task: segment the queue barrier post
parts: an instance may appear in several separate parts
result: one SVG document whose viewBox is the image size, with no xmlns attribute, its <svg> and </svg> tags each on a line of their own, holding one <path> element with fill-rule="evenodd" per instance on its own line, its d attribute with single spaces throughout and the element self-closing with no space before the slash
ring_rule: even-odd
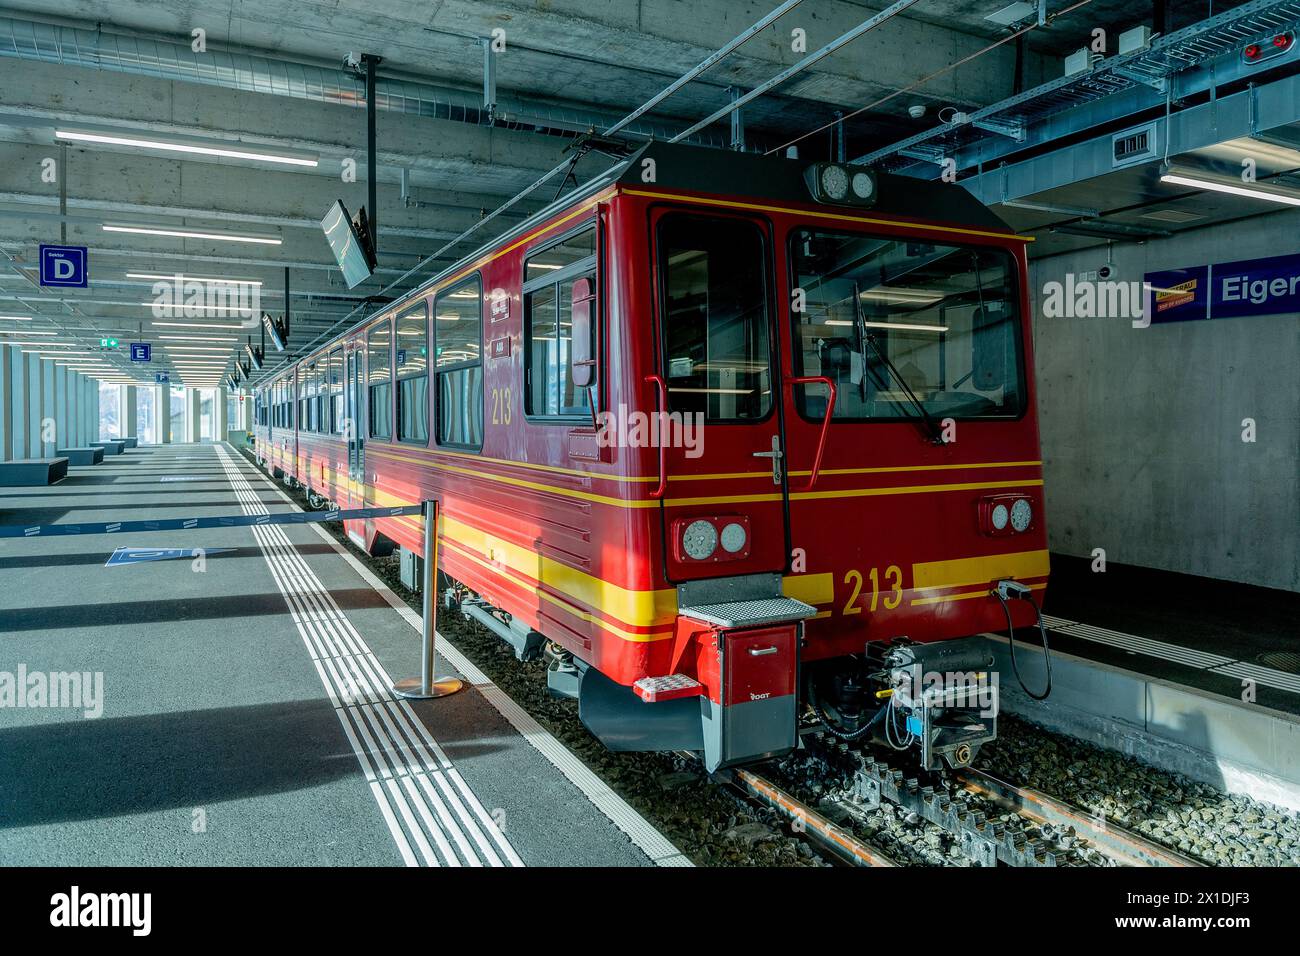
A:
<svg viewBox="0 0 1300 956">
<path fill-rule="evenodd" d="M 439 508 L 435 498 L 423 501 L 424 535 L 424 557 L 422 579 L 422 650 L 420 677 L 400 680 L 392 688 L 393 694 L 410 699 L 429 699 L 448 696 L 464 688 L 463 681 L 457 678 L 436 678 L 434 672 L 436 656 L 435 650 L 437 597 L 436 590 L 438 555 L 437 532 Z"/>
</svg>

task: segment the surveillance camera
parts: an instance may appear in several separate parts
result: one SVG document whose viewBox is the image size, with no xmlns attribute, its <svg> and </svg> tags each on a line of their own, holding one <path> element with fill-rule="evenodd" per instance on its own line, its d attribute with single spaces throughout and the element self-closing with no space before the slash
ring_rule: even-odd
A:
<svg viewBox="0 0 1300 956">
<path fill-rule="evenodd" d="M 350 50 L 345 56 L 343 62 L 345 68 L 356 70 L 360 68 L 361 64 L 361 55 Z"/>
<path fill-rule="evenodd" d="M 1115 270 L 1110 264 L 1101 266 L 1098 270 L 1098 277 L 1102 280 L 1109 280 L 1115 274 Z"/>
<path fill-rule="evenodd" d="M 926 114 L 926 106 L 922 104 L 915 104 L 908 107 L 909 116 L 913 119 L 919 120 Z"/>
</svg>

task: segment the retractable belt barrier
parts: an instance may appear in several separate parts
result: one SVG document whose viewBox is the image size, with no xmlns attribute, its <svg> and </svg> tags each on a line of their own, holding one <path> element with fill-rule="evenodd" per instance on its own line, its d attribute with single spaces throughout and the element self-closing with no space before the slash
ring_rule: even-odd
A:
<svg viewBox="0 0 1300 956">
<path fill-rule="evenodd" d="M 422 514 L 422 505 L 416 504 L 397 507 L 250 515 L 219 516 L 81 524 L 60 524 L 29 526 L 0 526 L 0 538 L 29 538 L 73 535 L 108 534 L 264 525 L 305 524 L 364 518 L 383 518 Z"/>
</svg>

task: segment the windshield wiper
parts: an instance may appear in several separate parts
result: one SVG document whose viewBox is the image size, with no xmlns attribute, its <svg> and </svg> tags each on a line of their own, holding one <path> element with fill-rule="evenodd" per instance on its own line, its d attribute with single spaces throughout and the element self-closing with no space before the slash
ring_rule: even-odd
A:
<svg viewBox="0 0 1300 956">
<path fill-rule="evenodd" d="M 862 311 L 859 285 L 855 280 L 853 288 L 853 304 L 858 333 L 862 343 L 870 345 L 879 359 L 889 370 L 895 382 L 899 385 L 910 404 L 914 407 L 930 438 L 937 445 L 947 444 L 942 429 L 929 413 L 899 371 L 885 354 L 876 341 L 876 336 L 867 332 L 866 321 Z M 864 368 L 869 367 L 864 353 Z"/>
</svg>

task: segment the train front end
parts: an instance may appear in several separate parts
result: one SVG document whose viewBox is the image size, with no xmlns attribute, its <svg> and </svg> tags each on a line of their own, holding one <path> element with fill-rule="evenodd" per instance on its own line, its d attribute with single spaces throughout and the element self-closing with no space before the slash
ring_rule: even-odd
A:
<svg viewBox="0 0 1300 956">
<path fill-rule="evenodd" d="M 677 611 L 672 637 L 644 651 L 645 674 L 584 679 L 582 710 L 586 724 L 615 749 L 695 749 L 712 769 L 789 752 L 804 727 L 818 726 L 843 739 L 917 750 L 926 767 L 967 765 L 996 732 L 998 676 L 988 631 L 1033 626 L 1048 573 L 1023 243 L 959 185 L 884 176 L 861 168 L 695 151 L 657 153 L 657 188 L 628 182 L 620 195 L 617 229 L 619 261 L 652 264 L 649 276 L 624 275 L 626 300 L 649 306 L 633 318 L 642 336 L 624 359 L 630 393 L 662 426 L 641 460 L 652 502 L 642 514 L 651 548 L 646 561 L 657 588 L 675 591 Z M 647 706 L 630 712 L 622 682 Z"/>
</svg>

